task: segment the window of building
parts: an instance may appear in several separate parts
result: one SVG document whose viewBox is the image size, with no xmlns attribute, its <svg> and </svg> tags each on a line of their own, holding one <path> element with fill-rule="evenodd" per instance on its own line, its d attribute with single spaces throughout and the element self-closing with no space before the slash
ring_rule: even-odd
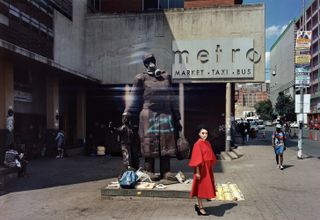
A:
<svg viewBox="0 0 320 220">
<path fill-rule="evenodd" d="M 172 8 L 183 8 L 184 6 L 184 0 L 143 0 L 144 10 L 156 10 Z"/>
<path fill-rule="evenodd" d="M 101 12 L 101 0 L 87 0 L 87 6 L 91 13 L 92 12 Z"/>
</svg>

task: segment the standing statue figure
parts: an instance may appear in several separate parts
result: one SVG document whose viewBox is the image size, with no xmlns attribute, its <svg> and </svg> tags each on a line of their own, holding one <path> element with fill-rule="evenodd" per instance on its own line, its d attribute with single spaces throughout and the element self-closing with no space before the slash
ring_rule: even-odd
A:
<svg viewBox="0 0 320 220">
<path fill-rule="evenodd" d="M 126 107 L 125 112 L 131 117 L 137 116 L 139 114 L 139 124 L 139 133 L 141 145 L 141 154 L 145 161 L 144 164 L 144 169 L 148 172 L 151 179 L 158 179 L 154 174 L 155 158 L 160 158 L 160 178 L 171 179 L 176 177 L 170 172 L 170 157 L 176 156 L 176 142 L 179 132 L 182 128 L 180 122 L 180 115 L 177 101 L 174 97 L 171 81 L 171 75 L 156 68 L 156 60 L 153 54 L 147 54 L 143 55 L 143 63 L 146 68 L 147 72 L 140 73 L 136 75 L 134 81 L 130 94 L 132 98 L 132 102 Z"/>
<path fill-rule="evenodd" d="M 139 141 L 137 137 L 137 131 L 136 127 L 132 125 L 131 121 L 128 120 L 127 113 L 123 113 L 122 118 L 122 124 L 119 128 L 115 127 L 112 126 L 112 122 L 109 122 L 109 128 L 111 132 L 116 131 L 120 137 L 120 141 L 122 154 L 123 158 L 123 171 L 128 169 L 132 167 L 132 168 L 137 169 L 139 168 L 139 145 L 138 147 Z"/>
</svg>

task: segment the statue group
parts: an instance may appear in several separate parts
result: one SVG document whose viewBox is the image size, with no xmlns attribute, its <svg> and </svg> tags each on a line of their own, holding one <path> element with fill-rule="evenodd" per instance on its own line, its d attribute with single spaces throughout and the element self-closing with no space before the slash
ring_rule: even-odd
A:
<svg viewBox="0 0 320 220">
<path fill-rule="evenodd" d="M 172 85 L 171 79 L 171 75 L 164 71 L 157 69 L 155 55 L 148 53 L 143 56 L 143 61 L 146 71 L 136 75 L 130 92 L 131 100 L 130 104 L 125 108 L 122 120 L 134 129 L 134 124 L 138 125 L 137 130 L 139 136 L 140 142 L 138 146 L 128 141 L 126 145 L 122 143 L 123 160 L 125 166 L 131 166 L 135 168 L 139 163 L 136 153 L 136 149 L 140 147 L 141 151 L 141 155 L 144 159 L 144 168 L 149 174 L 152 179 L 170 179 L 173 175 L 170 171 L 170 158 L 176 156 L 176 142 L 182 127 L 180 123 L 180 115 L 178 103 L 175 92 Z M 155 176 L 155 158 L 159 158 L 160 164 L 160 176 Z"/>
</svg>

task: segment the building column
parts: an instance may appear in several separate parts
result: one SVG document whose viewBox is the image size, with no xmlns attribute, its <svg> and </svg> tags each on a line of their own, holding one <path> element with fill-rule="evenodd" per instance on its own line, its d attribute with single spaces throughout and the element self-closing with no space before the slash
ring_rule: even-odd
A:
<svg viewBox="0 0 320 220">
<path fill-rule="evenodd" d="M 179 83 L 179 109 L 181 116 L 181 120 L 180 120 L 182 127 L 182 133 L 184 134 L 185 123 L 184 122 L 184 107 L 185 109 L 184 100 L 184 85 L 183 83 Z"/>
<path fill-rule="evenodd" d="M 85 138 L 86 136 L 86 90 L 83 88 L 79 88 L 77 94 L 77 122 L 76 120 L 77 126 L 77 135 L 76 133 L 77 138 L 77 142 L 79 146 L 84 146 L 84 145 L 86 142 Z"/>
<path fill-rule="evenodd" d="M 5 144 L 6 120 L 7 116 L 8 109 L 10 108 L 14 109 L 14 77 L 13 62 L 10 60 L 5 58 L 4 56 L 0 55 L 0 161 L 3 161 L 4 158 Z"/>
<path fill-rule="evenodd" d="M 46 79 L 47 88 L 46 101 L 47 111 L 46 109 L 47 116 L 46 114 L 47 122 L 47 155 L 49 156 L 53 156 L 56 154 L 56 150 L 55 137 L 57 132 L 59 128 L 59 81 L 57 77 L 55 76 L 48 75 Z"/>
</svg>

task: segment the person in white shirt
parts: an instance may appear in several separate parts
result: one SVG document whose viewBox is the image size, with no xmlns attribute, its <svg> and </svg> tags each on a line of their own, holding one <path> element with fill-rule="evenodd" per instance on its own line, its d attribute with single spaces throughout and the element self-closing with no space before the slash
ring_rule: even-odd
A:
<svg viewBox="0 0 320 220">
<path fill-rule="evenodd" d="M 9 145 L 14 144 L 14 111 L 10 108 L 9 107 L 8 114 L 6 122 L 6 146 L 11 146 Z"/>
</svg>

